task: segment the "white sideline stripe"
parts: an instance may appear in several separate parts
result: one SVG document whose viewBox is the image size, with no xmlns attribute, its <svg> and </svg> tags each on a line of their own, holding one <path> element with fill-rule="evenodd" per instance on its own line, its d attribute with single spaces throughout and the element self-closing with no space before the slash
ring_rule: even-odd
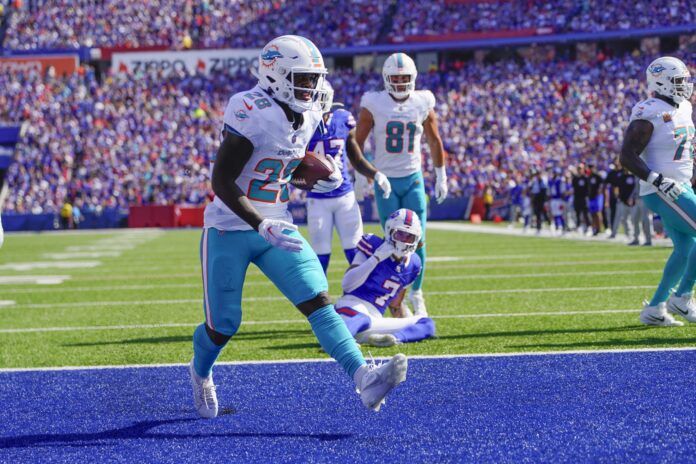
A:
<svg viewBox="0 0 696 464">
<path fill-rule="evenodd" d="M 630 286 L 577 287 L 561 287 L 530 289 L 503 289 L 448 291 L 436 291 L 426 292 L 426 295 L 475 295 L 482 294 L 515 293 L 558 292 L 569 292 L 595 290 L 619 290 L 642 289 L 653 289 L 655 285 L 632 285 Z M 194 299 L 141 300 L 123 301 L 68 302 L 62 303 L 17 304 L 12 308 L 56 308 L 89 307 L 145 305 L 187 304 L 202 303 L 202 298 Z M 287 299 L 283 296 L 269 296 L 265 297 L 244 297 L 241 301 L 286 301 Z"/>
<path fill-rule="evenodd" d="M 619 349 L 579 350 L 555 351 L 488 353 L 461 354 L 449 355 L 417 355 L 409 356 L 409 359 L 462 359 L 520 357 L 525 357 L 589 355 L 622 354 L 628 354 L 650 352 L 671 352 L 696 351 L 695 347 L 668 347 L 666 348 L 641 348 Z M 183 368 L 188 367 L 189 363 L 180 363 L 135 364 L 127 365 L 72 366 L 21 368 L 0 368 L 0 373 L 47 371 L 63 371 L 88 370 L 158 368 L 177 367 Z M 220 361 L 215 364 L 231 366 L 286 364 L 336 362 L 331 358 L 312 358 L 277 360 L 231 361 Z M 386 357 L 378 357 L 374 359 L 389 359 Z"/>
<path fill-rule="evenodd" d="M 79 326 L 57 327 L 23 328 L 7 329 L 0 329 L 0 333 L 26 333 L 49 332 L 82 331 L 117 330 L 193 327 L 197 326 L 200 322 L 193 322 L 189 323 L 138 324 L 130 325 Z M 429 316 L 434 319 L 488 318 L 493 317 L 518 317 L 541 316 L 561 316 L 591 314 L 638 313 L 640 309 L 609 309 L 607 310 L 588 310 L 566 311 L 547 311 L 508 313 L 454 314 L 456 315 L 441 315 Z M 287 319 L 285 320 L 249 321 L 243 321 L 241 325 L 266 325 L 289 324 L 302 324 L 307 323 L 307 319 Z"/>
<path fill-rule="evenodd" d="M 88 268 L 93 268 L 102 265 L 100 261 L 48 261 L 44 262 L 31 262 L 9 263 L 0 266 L 0 270 L 27 271 L 37 269 L 48 269 L 52 268 L 65 269 Z"/>
<path fill-rule="evenodd" d="M 0 285 L 19 284 L 46 285 L 53 285 L 60 284 L 72 277 L 66 275 L 38 276 L 26 275 L 28 276 L 0 276 Z M 32 288 L 21 289 L 22 294 L 25 292 L 32 293 L 39 291 L 39 290 Z M 15 288 L 12 290 L 3 290 L 3 293 L 18 293 Z M 42 289 L 41 291 L 56 291 L 54 290 Z"/>
<path fill-rule="evenodd" d="M 11 306 L 15 305 L 16 302 L 11 300 L 0 300 L 0 307 Z"/>
<path fill-rule="evenodd" d="M 109 257 L 117 257 L 121 256 L 121 252 L 117 251 L 101 251 L 99 252 L 66 252 L 48 253 L 44 253 L 43 256 L 48 259 L 53 259 L 57 260 L 70 259 L 98 258 Z"/>
<path fill-rule="evenodd" d="M 191 282 L 181 283 L 155 284 L 131 285 L 95 286 L 47 288 L 43 289 L 25 288 L 3 290 L 3 294 L 67 293 L 72 292 L 76 293 L 98 291 L 129 290 L 145 290 L 171 288 L 202 288 L 202 282 L 189 283 Z M 540 278 L 572 276 L 580 276 L 575 272 L 567 272 L 563 273 L 542 273 L 520 274 L 478 274 L 474 275 L 466 274 L 439 276 L 433 278 L 439 281 L 444 280 L 486 280 L 528 278 Z M 580 277 L 589 276 L 618 275 L 653 274 L 663 273 L 663 269 L 653 270 L 621 271 L 602 271 L 581 273 Z M 245 282 L 244 286 L 271 286 L 270 281 L 251 281 Z M 4 277 L 0 276 L 0 284 L 7 283 L 43 283 L 48 284 L 52 276 L 41 277 L 47 282 L 35 282 L 29 279 L 25 282 L 3 282 Z M 328 279 L 329 284 L 339 284 L 342 279 Z M 16 278 L 22 279 L 24 276 Z"/>
<path fill-rule="evenodd" d="M 109 244 L 105 243 L 101 245 L 68 246 L 65 250 L 68 252 L 85 252 L 92 251 L 96 252 L 105 251 L 124 251 L 133 249 L 136 245 L 124 244 L 120 245 L 116 244 Z"/>
<path fill-rule="evenodd" d="M 525 233 L 523 229 L 491 226 L 448 222 L 428 222 L 427 226 L 429 229 L 445 231 L 514 236 L 525 238 L 550 238 L 558 240 L 565 240 L 600 243 L 615 245 L 625 245 L 626 242 L 608 239 L 606 236 L 588 237 L 580 233 L 572 232 L 562 236 L 554 235 L 549 229 L 543 229 L 540 235 L 533 233 Z M 668 239 L 653 239 L 653 245 L 672 247 L 672 242 Z"/>
</svg>

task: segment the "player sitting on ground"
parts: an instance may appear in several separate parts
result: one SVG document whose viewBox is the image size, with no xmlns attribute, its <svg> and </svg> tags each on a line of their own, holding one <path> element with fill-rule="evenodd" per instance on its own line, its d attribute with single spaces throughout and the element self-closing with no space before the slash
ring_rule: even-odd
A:
<svg viewBox="0 0 696 464">
<path fill-rule="evenodd" d="M 401 290 L 414 282 L 421 270 L 420 257 L 414 253 L 420 241 L 421 225 L 417 215 L 412 210 L 400 209 L 390 215 L 385 225 L 385 239 L 367 233 L 358 244 L 358 250 L 351 266 L 345 274 L 342 283 L 344 294 L 335 304 L 336 310 L 343 318 L 348 328 L 359 343 L 377 346 L 391 346 L 395 344 L 420 341 L 435 335 L 435 323 L 430 317 L 416 316 L 400 318 L 384 318 L 383 315 L 388 305 L 394 301 Z"/>
</svg>

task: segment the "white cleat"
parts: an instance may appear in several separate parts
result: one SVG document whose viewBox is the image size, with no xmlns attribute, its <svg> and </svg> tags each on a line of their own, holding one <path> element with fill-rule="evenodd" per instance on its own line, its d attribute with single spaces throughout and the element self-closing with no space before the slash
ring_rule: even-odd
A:
<svg viewBox="0 0 696 464">
<path fill-rule="evenodd" d="M 360 395 L 361 400 L 364 406 L 378 413 L 385 401 L 385 397 L 390 391 L 401 383 L 405 381 L 408 365 L 406 356 L 402 354 L 395 354 L 390 360 L 379 365 L 372 363 L 365 366 L 367 370 L 362 376 L 357 387 L 357 391 Z"/>
<path fill-rule="evenodd" d="M 427 317 L 428 315 L 424 299 L 422 290 L 418 290 L 416 291 L 412 290 L 409 295 L 409 300 L 414 310 L 415 316 L 423 317 Z"/>
<path fill-rule="evenodd" d="M 644 307 L 640 315 L 640 321 L 646 325 L 670 327 L 671 326 L 683 326 L 683 323 L 674 319 L 671 315 L 667 313 L 666 303 L 660 303 L 656 306 L 649 306 L 646 301 Z"/>
<path fill-rule="evenodd" d="M 672 295 L 667 302 L 667 311 L 672 314 L 680 316 L 690 322 L 696 322 L 696 301 L 693 297 L 693 293 L 687 293 L 680 296 Z"/>
<path fill-rule="evenodd" d="M 373 334 L 369 335 L 365 344 L 378 347 L 388 347 L 393 346 L 399 343 L 395 336 L 391 334 Z"/>
<path fill-rule="evenodd" d="M 193 390 L 194 405 L 200 416 L 204 418 L 215 418 L 218 413 L 218 403 L 216 395 L 216 387 L 213 382 L 212 374 L 206 378 L 202 378 L 195 372 L 192 358 L 189 368 Z"/>
</svg>

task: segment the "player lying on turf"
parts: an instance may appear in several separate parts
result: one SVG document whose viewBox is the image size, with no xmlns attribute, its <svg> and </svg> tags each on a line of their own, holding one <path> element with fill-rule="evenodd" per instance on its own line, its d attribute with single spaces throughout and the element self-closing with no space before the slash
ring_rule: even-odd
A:
<svg viewBox="0 0 696 464">
<path fill-rule="evenodd" d="M 389 361 L 373 369 L 368 367 L 352 336 L 330 302 L 327 280 L 317 256 L 298 232 L 287 209 L 288 199 L 287 183 L 305 155 L 307 146 L 321 119 L 320 98 L 321 83 L 326 72 L 321 54 L 312 42 L 300 36 L 282 36 L 271 41 L 264 47 L 259 58 L 258 85 L 251 90 L 231 96 L 224 114 L 223 139 L 212 168 L 212 187 L 216 197 L 205 209 L 201 253 L 205 323 L 198 326 L 193 335 L 194 355 L 189 367 L 195 407 L 201 417 L 210 418 L 217 416 L 218 404 L 212 373 L 212 367 L 221 350 L 239 328 L 242 317 L 242 291 L 248 266 L 254 263 L 308 319 L 312 329 L 324 351 L 333 357 L 354 380 L 363 404 L 374 411 L 379 409 L 389 391 L 406 379 L 407 359 L 400 353 Z M 341 171 L 335 168 L 329 178 L 317 181 L 315 190 L 325 192 L 335 189 L 342 183 Z"/>
<path fill-rule="evenodd" d="M 696 322 L 696 303 L 692 297 L 693 288 L 696 278 L 696 196 L 690 182 L 693 175 L 695 128 L 692 119 L 692 106 L 689 100 L 693 90 L 690 73 L 684 62 L 672 57 L 661 57 L 651 63 L 646 72 L 649 91 L 654 95 L 634 106 L 623 144 L 620 161 L 623 166 L 641 179 L 640 194 L 645 204 L 661 217 L 665 228 L 674 245 L 674 249 L 665 266 L 662 279 L 650 302 L 646 302 L 640 316 L 640 321 L 647 325 L 664 326 L 682 326 L 683 322 L 675 320 L 671 314 L 678 315 L 691 322 Z M 678 284 L 676 291 L 670 296 L 672 289 Z"/>
<path fill-rule="evenodd" d="M 335 304 L 336 310 L 342 317 L 350 331 L 359 343 L 377 346 L 391 346 L 395 344 L 420 341 L 435 335 L 435 323 L 430 317 L 416 316 L 400 318 L 383 318 L 385 309 L 394 301 L 401 290 L 414 282 L 421 270 L 421 259 L 415 252 L 420 240 L 421 226 L 418 217 L 412 210 L 400 209 L 391 214 L 385 223 L 385 239 L 371 234 L 364 235 L 358 244 L 358 251 L 351 265 L 345 274 L 342 283 L 344 294 Z"/>
<path fill-rule="evenodd" d="M 337 188 L 329 192 L 307 192 L 307 225 L 312 247 L 317 254 L 325 273 L 329 265 L 332 245 L 333 229 L 337 230 L 341 244 L 348 262 L 352 262 L 358 241 L 363 234 L 363 228 L 360 210 L 348 171 L 346 155 L 358 173 L 377 182 L 387 198 L 392 189 L 386 176 L 375 169 L 373 165 L 366 160 L 356 141 L 355 132 L 355 120 L 351 112 L 345 109 L 342 104 L 333 102 L 334 90 L 326 79 L 323 88 L 326 95 L 322 110 L 324 111 L 323 120 L 311 140 L 308 148 L 311 152 L 329 156 L 335 159 L 341 170 L 344 182 Z"/>
</svg>

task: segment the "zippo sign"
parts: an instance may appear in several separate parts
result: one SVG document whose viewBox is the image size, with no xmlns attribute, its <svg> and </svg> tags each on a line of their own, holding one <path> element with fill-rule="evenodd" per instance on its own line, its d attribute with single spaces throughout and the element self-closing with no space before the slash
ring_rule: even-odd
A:
<svg viewBox="0 0 696 464">
<path fill-rule="evenodd" d="M 169 51 L 159 52 L 155 51 L 137 52 L 113 53 L 111 67 L 112 73 L 143 74 L 154 72 L 167 74 L 174 70 L 180 71 L 186 69 L 189 73 L 200 72 L 206 74 L 221 73 L 232 73 L 245 69 L 258 66 L 259 49 L 225 49 L 221 50 Z"/>
</svg>

